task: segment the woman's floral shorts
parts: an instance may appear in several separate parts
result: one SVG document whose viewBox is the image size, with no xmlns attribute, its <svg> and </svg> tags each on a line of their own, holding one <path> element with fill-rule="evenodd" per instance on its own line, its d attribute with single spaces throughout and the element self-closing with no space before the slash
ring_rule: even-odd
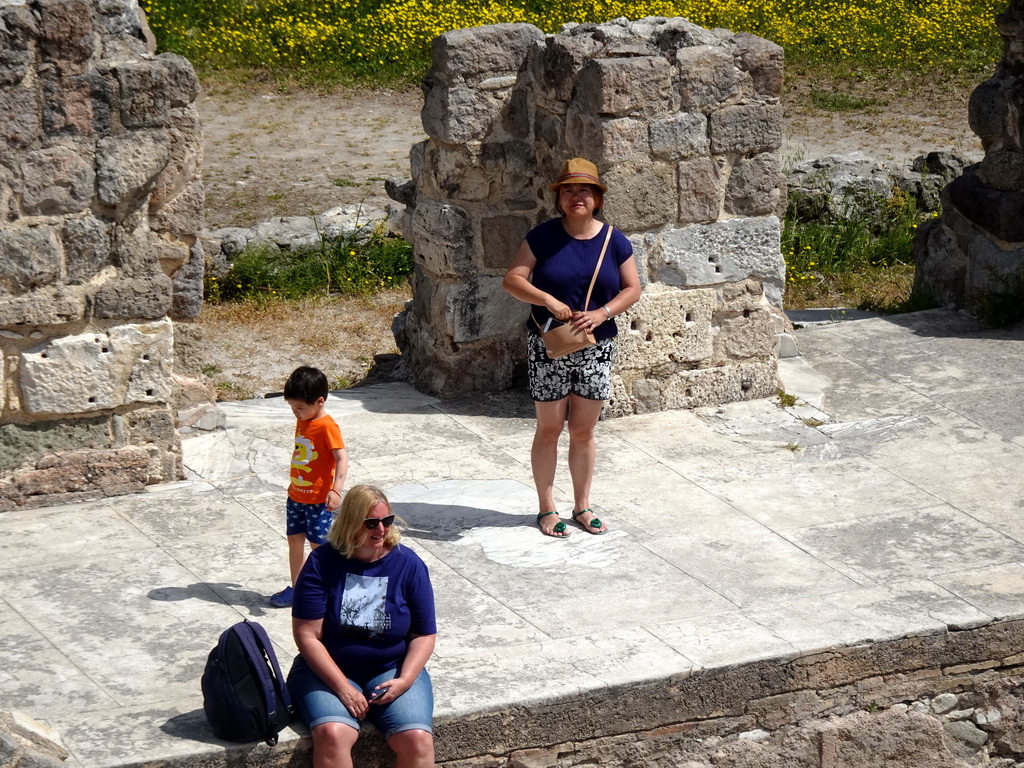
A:
<svg viewBox="0 0 1024 768">
<path fill-rule="evenodd" d="M 565 398 L 571 393 L 585 399 L 596 400 L 608 400 L 611 392 L 611 375 L 615 354 L 615 339 L 599 340 L 596 344 L 556 359 L 548 359 L 542 339 L 538 334 L 528 333 L 528 368 L 530 392 L 533 400 L 539 402 L 554 402 Z"/>
</svg>

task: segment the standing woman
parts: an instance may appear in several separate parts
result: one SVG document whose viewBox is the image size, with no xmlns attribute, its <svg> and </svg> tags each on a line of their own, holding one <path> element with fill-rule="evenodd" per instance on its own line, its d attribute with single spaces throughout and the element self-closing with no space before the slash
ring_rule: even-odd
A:
<svg viewBox="0 0 1024 768">
<path fill-rule="evenodd" d="M 348 491 L 327 537 L 328 546 L 317 547 L 308 558 L 295 585 L 292 609 L 293 634 L 299 652 L 288 678 L 288 685 L 300 716 L 313 736 L 313 768 L 352 768 L 351 751 L 364 718 L 372 722 L 396 755 L 396 768 L 431 768 L 435 765 L 432 731 L 433 693 L 425 664 L 433 652 L 436 632 L 433 592 L 425 564 L 413 551 L 400 545 L 396 517 L 382 491 L 371 486 L 357 485 Z"/>
<path fill-rule="evenodd" d="M 594 430 L 605 400 L 610 396 L 616 325 L 613 319 L 635 303 L 640 297 L 641 286 L 630 242 L 622 233 L 594 217 L 602 206 L 607 187 L 600 182 L 596 166 L 585 158 L 568 159 L 559 178 L 548 187 L 557 193 L 556 207 L 561 215 L 530 230 L 503 279 L 503 288 L 516 298 L 534 306 L 527 322 L 529 382 L 536 413 L 536 429 L 531 452 L 531 462 L 539 503 L 537 523 L 545 535 L 560 537 L 569 535 L 556 510 L 553 494 L 558 442 L 568 412 L 569 449 L 568 460 L 574 495 L 573 521 L 589 533 L 602 534 L 609 529 L 591 511 L 589 497 L 596 456 Z M 592 332 L 598 343 L 557 359 L 548 359 L 540 331 L 550 319 L 574 325 L 581 332 Z M 582 306 L 608 233 L 610 227 L 611 236 L 587 306 Z"/>
</svg>

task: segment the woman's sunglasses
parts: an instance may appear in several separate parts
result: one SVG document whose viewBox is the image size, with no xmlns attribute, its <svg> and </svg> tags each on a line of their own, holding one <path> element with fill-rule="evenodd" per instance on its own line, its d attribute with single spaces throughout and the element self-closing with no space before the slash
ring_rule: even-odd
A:
<svg viewBox="0 0 1024 768">
<path fill-rule="evenodd" d="M 393 524 L 396 516 L 393 514 L 382 518 L 368 518 L 364 519 L 363 523 L 366 528 L 370 530 L 377 528 L 378 524 L 382 524 L 386 528 L 390 528 Z"/>
</svg>

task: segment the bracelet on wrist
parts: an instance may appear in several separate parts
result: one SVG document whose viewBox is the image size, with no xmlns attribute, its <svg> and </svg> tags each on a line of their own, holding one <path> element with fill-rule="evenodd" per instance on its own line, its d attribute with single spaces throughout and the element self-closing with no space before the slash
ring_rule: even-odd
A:
<svg viewBox="0 0 1024 768">
<path fill-rule="evenodd" d="M 612 314 L 608 306 L 604 305 L 602 308 L 606 311 L 607 315 L 607 319 L 611 319 L 612 318 Z"/>
</svg>

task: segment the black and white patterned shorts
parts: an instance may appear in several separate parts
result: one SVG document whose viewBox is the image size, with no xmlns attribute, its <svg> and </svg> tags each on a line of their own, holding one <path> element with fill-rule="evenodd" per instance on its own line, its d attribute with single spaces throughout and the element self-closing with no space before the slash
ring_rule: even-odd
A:
<svg viewBox="0 0 1024 768">
<path fill-rule="evenodd" d="M 548 359 L 542 338 L 538 334 L 528 333 L 528 370 L 531 398 L 538 402 L 555 402 L 566 397 L 571 393 L 587 400 L 608 400 L 611 392 L 611 375 L 615 354 L 615 339 L 599 340 L 596 344 L 556 359 Z"/>
</svg>

